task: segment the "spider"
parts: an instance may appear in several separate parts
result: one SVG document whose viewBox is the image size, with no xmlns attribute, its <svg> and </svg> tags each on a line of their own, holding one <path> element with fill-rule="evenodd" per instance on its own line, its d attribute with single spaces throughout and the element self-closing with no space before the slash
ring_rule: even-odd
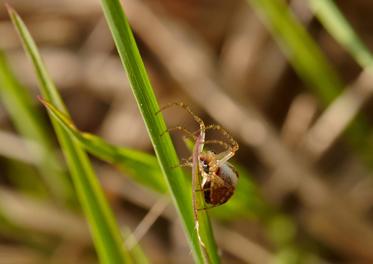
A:
<svg viewBox="0 0 373 264">
<path fill-rule="evenodd" d="M 211 205 L 211 207 L 198 209 L 209 209 L 224 204 L 230 199 L 234 192 L 236 187 L 239 175 L 233 166 L 227 161 L 234 156 L 239 147 L 237 143 L 227 131 L 219 125 L 205 125 L 202 119 L 192 112 L 189 106 L 182 102 L 174 102 L 162 107 L 159 112 L 174 106 L 178 106 L 186 110 L 194 119 L 199 125 L 199 130 L 192 132 L 180 126 L 167 129 L 162 135 L 167 132 L 178 130 L 185 133 L 189 137 L 193 139 L 195 144 L 192 156 L 185 160 L 178 166 L 185 167 L 192 167 L 193 171 L 197 165 L 200 174 L 202 178 L 202 182 L 198 183 L 200 190 L 194 187 L 195 191 L 202 191 L 204 199 L 207 204 Z M 206 130 L 215 130 L 220 132 L 230 143 L 227 143 L 220 140 L 205 140 Z M 204 150 L 204 146 L 208 144 L 217 144 L 223 146 L 225 150 L 222 152 L 217 154 L 210 150 Z"/>
</svg>

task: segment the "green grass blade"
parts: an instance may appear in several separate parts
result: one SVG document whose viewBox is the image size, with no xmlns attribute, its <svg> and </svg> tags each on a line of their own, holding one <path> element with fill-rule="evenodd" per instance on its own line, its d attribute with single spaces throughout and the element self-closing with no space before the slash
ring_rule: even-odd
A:
<svg viewBox="0 0 373 264">
<path fill-rule="evenodd" d="M 131 30 L 119 0 L 101 0 L 105 16 L 108 23 L 124 67 L 127 72 L 131 87 L 146 125 L 149 134 L 158 159 L 163 173 L 171 191 L 172 197 L 180 216 L 193 252 L 196 260 L 200 263 L 204 261 L 194 227 L 191 199 L 191 190 L 186 183 L 181 168 L 173 169 L 172 166 L 178 164 L 178 159 L 168 133 L 161 137 L 161 133 L 166 130 L 166 126 L 161 114 L 156 114 L 159 108 L 145 69 L 138 50 Z M 203 216 L 202 223 L 200 225 L 201 230 L 206 231 L 205 236 L 203 238 L 211 258 L 211 263 L 218 263 L 219 259 L 216 248 L 215 242 L 207 219 Z"/>
<path fill-rule="evenodd" d="M 131 263 L 131 259 L 128 252 L 125 248 L 120 234 L 120 230 L 116 223 L 112 212 L 109 207 L 86 154 L 82 149 L 78 142 L 51 116 L 52 122 L 66 158 L 78 196 L 89 223 L 93 239 L 99 258 L 102 263 Z M 40 86 L 43 96 L 54 104 L 59 110 L 68 115 L 65 107 L 59 94 L 47 72 L 36 46 L 31 36 L 23 22 L 16 12 L 12 9 L 8 8 L 11 19 L 21 38 L 26 51 L 32 61 Z"/>
<path fill-rule="evenodd" d="M 17 80 L 8 64 L 4 53 L 0 50 L 0 93 L 2 101 L 9 113 L 18 131 L 26 138 L 39 144 L 38 153 L 33 153 L 34 149 L 30 148 L 30 153 L 40 156 L 40 161 L 38 165 L 38 169 L 48 189 L 51 196 L 60 203 L 70 203 L 74 201 L 73 190 L 68 178 L 54 152 L 54 147 L 47 132 L 47 127 L 44 123 L 38 111 L 34 108 L 32 98 L 28 92 Z"/>
<path fill-rule="evenodd" d="M 360 39 L 347 20 L 339 10 L 334 1 L 326 0 L 309 0 L 314 13 L 326 29 L 340 44 L 344 48 L 349 52 L 361 67 L 366 70 L 370 69 L 373 65 L 373 55 Z M 373 156 L 370 154 L 373 146 L 373 140 L 371 134 L 371 129 L 368 121 L 360 114 L 352 123 L 348 129 L 349 141 L 353 144 L 359 155 L 371 169 L 373 166 Z"/>
<path fill-rule="evenodd" d="M 341 82 L 336 74 L 330 66 L 321 51 L 302 25 L 298 22 L 283 0 L 247 0 L 262 17 L 269 30 L 271 31 L 275 39 L 279 42 L 282 49 L 292 65 L 302 79 L 309 84 L 309 88 L 316 94 L 321 102 L 326 106 L 334 100 L 340 93 L 342 86 Z M 368 166 L 373 167 L 373 157 L 371 153 L 373 142 L 370 132 L 369 123 L 363 116 L 358 116 L 351 124 L 346 131 L 349 143 L 353 146 L 355 150 Z M 361 44 L 357 45 L 355 39 L 355 44 L 349 43 L 349 48 L 353 50 L 354 56 L 359 56 L 359 63 L 370 63 L 369 55 L 363 62 L 361 56 L 367 52 L 362 53 Z M 345 33 L 338 32 L 339 37 L 337 39 L 345 38 Z M 337 29 L 340 30 L 341 26 L 340 24 Z M 351 32 L 349 32 L 349 37 L 351 37 Z M 329 16 L 331 14 L 329 9 Z"/>
<path fill-rule="evenodd" d="M 41 99 L 41 101 L 60 123 L 67 130 L 80 142 L 89 153 L 99 158 L 117 166 L 122 170 L 132 175 L 135 181 L 152 189 L 163 194 L 167 192 L 167 186 L 163 178 L 157 159 L 153 156 L 149 154 L 135 150 L 115 146 L 108 143 L 101 138 L 92 134 L 80 132 L 67 116 L 60 112 L 55 107 L 45 100 Z"/>
<path fill-rule="evenodd" d="M 334 70 L 330 66 L 319 48 L 302 25 L 298 22 L 285 3 L 285 1 L 279 0 L 247 0 L 261 16 L 264 22 L 275 38 L 279 43 L 282 49 L 297 73 L 309 86 L 317 94 L 324 104 L 328 104 L 339 94 L 342 89 L 342 83 Z"/>
<path fill-rule="evenodd" d="M 310 0 L 310 4 L 312 8 L 314 13 L 318 18 L 331 35 L 351 54 L 360 65 L 363 68 L 369 67 L 373 65 L 373 56 L 369 49 L 364 45 L 355 32 L 339 10 L 334 1 L 328 0 Z"/>
</svg>

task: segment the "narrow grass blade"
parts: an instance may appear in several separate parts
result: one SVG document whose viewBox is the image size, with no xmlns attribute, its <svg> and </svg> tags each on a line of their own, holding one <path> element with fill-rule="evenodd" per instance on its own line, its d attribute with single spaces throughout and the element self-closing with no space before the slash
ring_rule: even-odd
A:
<svg viewBox="0 0 373 264">
<path fill-rule="evenodd" d="M 298 22 L 285 3 L 285 1 L 279 0 L 247 0 L 262 18 L 267 27 L 272 33 L 295 70 L 301 77 L 318 96 L 322 100 L 324 104 L 328 104 L 339 94 L 342 89 L 342 84 L 336 73 L 329 64 L 319 48 L 302 25 Z"/>
<path fill-rule="evenodd" d="M 314 13 L 326 29 L 340 44 L 346 51 L 350 53 L 359 65 L 365 70 L 371 70 L 373 65 L 373 54 L 363 43 L 347 20 L 340 11 L 334 1 L 326 0 L 309 0 L 311 8 L 312 8 Z M 373 146 L 373 140 L 371 134 L 371 129 L 367 120 L 361 115 L 355 119 L 347 130 L 350 142 L 352 143 L 360 156 L 371 169 L 373 166 L 373 156 L 370 154 Z"/>
<path fill-rule="evenodd" d="M 334 100 L 340 93 L 342 86 L 340 79 L 328 63 L 325 57 L 316 43 L 307 32 L 303 26 L 298 22 L 283 0 L 247 0 L 251 5 L 263 19 L 268 28 L 279 43 L 282 49 L 292 65 L 302 79 L 309 84 L 309 88 L 316 94 L 321 102 L 326 106 Z M 368 121 L 362 116 L 358 116 L 346 131 L 349 143 L 353 146 L 355 150 L 368 166 L 373 167 L 373 158 L 371 151 L 373 144 Z M 346 36 L 352 38 L 351 32 L 346 25 L 342 23 L 341 17 L 336 14 L 331 12 L 331 5 L 328 6 L 329 10 L 326 16 L 325 12 L 326 2 L 316 1 L 312 4 L 318 8 L 318 13 L 323 12 L 323 17 L 329 16 L 333 16 L 341 23 L 337 26 L 329 23 L 326 27 L 335 31 L 337 40 L 346 42 Z M 361 43 L 349 39 L 348 46 L 351 53 L 358 57 L 358 62 L 364 65 L 370 64 L 371 59 L 370 55 L 363 59 L 362 56 L 366 56 L 367 52 L 362 49 Z M 324 10 L 320 10 L 321 3 Z"/>
<path fill-rule="evenodd" d="M 311 0 L 309 1 L 314 13 L 328 31 L 355 59 L 360 65 L 363 68 L 369 67 L 373 65 L 373 55 L 360 39 L 351 26 L 340 11 L 336 5 L 334 1 L 328 0 Z"/>
<path fill-rule="evenodd" d="M 135 181 L 152 189 L 163 194 L 167 192 L 167 187 L 166 183 L 163 179 L 162 174 L 157 159 L 153 156 L 149 154 L 135 150 L 115 146 L 108 143 L 101 138 L 88 133 L 83 133 L 78 130 L 68 117 L 59 111 L 52 105 L 48 102 L 42 99 L 40 100 L 44 105 L 49 110 L 65 129 L 66 129 L 83 145 L 85 149 L 93 155 L 117 166 L 122 170 L 132 175 Z"/>
<path fill-rule="evenodd" d="M 28 92 L 17 80 L 8 64 L 4 53 L 0 50 L 0 91 L 1 99 L 6 108 L 9 112 L 12 119 L 18 131 L 26 138 L 39 144 L 38 150 L 30 146 L 30 154 L 39 157 L 39 161 L 38 168 L 48 189 L 50 194 L 58 202 L 64 204 L 70 203 L 74 201 L 73 190 L 68 178 L 54 152 L 54 148 L 47 131 L 46 127 L 38 111 L 34 108 L 32 98 Z"/>
<path fill-rule="evenodd" d="M 104 263 L 130 263 L 132 262 L 128 252 L 125 248 L 120 234 L 120 230 L 116 223 L 112 212 L 109 207 L 86 154 L 76 140 L 51 116 L 52 122 L 66 158 L 78 196 L 88 221 L 95 246 L 101 262 Z M 68 115 L 66 109 L 60 96 L 46 70 L 36 46 L 29 32 L 21 19 L 13 9 L 8 7 L 8 11 L 13 23 L 17 30 L 21 38 L 26 51 L 32 61 L 40 86 L 43 96 L 54 104 L 59 110 Z"/>
<path fill-rule="evenodd" d="M 194 226 L 191 197 L 191 190 L 186 183 L 180 168 L 173 169 L 172 167 L 178 164 L 178 159 L 168 133 L 161 137 L 162 132 L 166 130 L 165 124 L 161 114 L 157 114 L 159 108 L 145 69 L 138 50 L 131 30 L 119 0 L 101 0 L 105 16 L 108 23 L 124 67 L 127 72 L 131 87 L 136 99 L 141 113 L 143 117 L 163 173 L 168 183 L 174 201 L 184 226 L 187 237 L 191 244 L 192 251 L 196 259 L 199 263 L 203 262 L 203 258 Z M 203 238 L 211 258 L 211 263 L 218 263 L 219 259 L 215 243 L 208 220 L 204 219 L 204 225 L 200 224 L 200 229 L 206 231 L 206 236 Z"/>
<path fill-rule="evenodd" d="M 12 186 L 14 188 L 21 193 L 37 198 L 43 200 L 50 200 L 51 198 L 49 191 L 47 187 L 40 177 L 40 170 L 35 170 L 35 168 L 28 163 L 23 162 L 16 159 L 9 159 L 5 165 L 5 169 L 7 173 L 7 179 Z M 53 202 L 59 202 L 62 208 L 65 205 L 60 202 L 65 202 L 67 201 L 57 201 L 53 200 Z M 76 204 L 72 204 L 76 206 Z"/>
</svg>

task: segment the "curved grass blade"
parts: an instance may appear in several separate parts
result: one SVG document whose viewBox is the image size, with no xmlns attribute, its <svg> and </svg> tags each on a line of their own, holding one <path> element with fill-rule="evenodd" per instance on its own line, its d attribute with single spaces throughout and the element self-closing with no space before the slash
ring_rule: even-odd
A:
<svg viewBox="0 0 373 264">
<path fill-rule="evenodd" d="M 153 91 L 131 30 L 119 0 L 103 0 L 101 1 L 106 19 L 108 23 L 123 65 L 128 75 L 131 87 L 144 120 L 159 162 L 163 173 L 167 181 L 173 200 L 181 218 L 188 239 L 191 244 L 191 248 L 195 258 L 199 263 L 203 263 L 203 257 L 194 226 L 193 215 L 191 203 L 191 191 L 183 176 L 182 170 L 179 168 L 173 169 L 172 166 L 178 165 L 178 159 L 169 135 L 167 133 L 161 137 L 162 132 L 166 130 L 166 126 L 161 114 L 157 114 L 159 108 Z M 218 263 L 219 259 L 214 239 L 211 230 L 208 219 L 203 219 L 204 221 L 200 225 L 200 229 L 205 231 L 203 239 L 211 258 L 211 263 Z"/>
<path fill-rule="evenodd" d="M 83 145 L 85 149 L 93 155 L 99 158 L 117 166 L 122 170 L 131 174 L 135 181 L 152 189 L 163 194 L 167 192 L 167 187 L 162 175 L 157 159 L 153 156 L 149 154 L 135 150 L 115 146 L 108 143 L 101 138 L 92 134 L 80 132 L 67 116 L 56 109 L 52 104 L 45 100 L 38 98 L 53 115 L 60 124 L 68 131 Z"/>
<path fill-rule="evenodd" d="M 49 194 L 58 202 L 64 204 L 70 204 L 74 202 L 73 189 L 63 168 L 55 154 L 53 145 L 47 132 L 46 125 L 43 121 L 38 111 L 34 108 L 32 98 L 28 92 L 17 80 L 8 64 L 4 53 L 0 49 L 0 90 L 1 100 L 9 112 L 12 119 L 18 131 L 26 138 L 38 143 L 40 147 L 36 150 L 30 146 L 30 154 L 39 156 L 38 169 L 49 191 Z"/>
<path fill-rule="evenodd" d="M 125 248 L 120 234 L 120 230 L 116 223 L 112 212 L 109 207 L 86 154 L 76 140 L 52 117 L 51 120 L 66 158 L 78 196 L 88 221 L 93 239 L 99 258 L 102 263 L 131 263 L 132 261 L 128 252 Z M 8 7 L 8 11 L 13 23 L 17 30 L 20 36 L 27 54 L 31 58 L 40 86 L 43 96 L 52 102 L 59 110 L 68 115 L 67 111 L 59 94 L 47 72 L 36 46 L 31 36 L 23 22 L 16 12 L 12 8 Z"/>
<path fill-rule="evenodd" d="M 314 13 L 322 23 L 327 30 L 355 59 L 360 65 L 363 68 L 369 67 L 373 65 L 373 55 L 360 39 L 355 32 L 351 26 L 340 11 L 336 5 L 334 1 L 328 0 L 311 0 L 309 1 Z"/>
</svg>

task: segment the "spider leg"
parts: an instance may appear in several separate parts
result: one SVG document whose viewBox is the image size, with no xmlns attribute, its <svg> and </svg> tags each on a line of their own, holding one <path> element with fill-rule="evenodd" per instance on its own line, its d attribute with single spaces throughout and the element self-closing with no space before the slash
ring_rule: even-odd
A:
<svg viewBox="0 0 373 264">
<path fill-rule="evenodd" d="M 238 144 L 228 132 L 222 127 L 219 125 L 214 124 L 206 126 L 205 130 L 216 130 L 220 132 L 225 138 L 229 140 L 230 144 L 230 148 L 232 152 L 236 152 L 239 148 L 239 146 Z"/>
<path fill-rule="evenodd" d="M 234 156 L 235 152 L 234 150 L 226 150 L 228 151 L 224 151 L 224 152 L 219 154 L 217 158 L 218 158 L 217 161 L 217 166 L 220 166 L 226 162 Z"/>
<path fill-rule="evenodd" d="M 224 147 L 226 150 L 227 151 L 223 153 L 229 152 L 230 154 L 224 160 L 226 161 L 233 156 L 238 149 L 239 149 L 239 145 L 238 144 L 233 138 L 224 128 L 219 125 L 213 124 L 212 124 L 205 127 L 205 131 L 208 130 L 216 130 L 220 132 L 229 142 L 231 144 L 228 144 L 225 142 L 221 140 L 208 140 L 203 143 L 206 144 L 218 144 Z M 198 132 L 198 130 L 197 130 L 192 133 L 194 134 Z M 227 155 L 222 155 L 225 156 Z"/>
<path fill-rule="evenodd" d="M 169 108 L 174 106 L 178 106 L 184 109 L 191 115 L 192 115 L 193 119 L 199 124 L 201 132 L 205 130 L 205 125 L 202 119 L 193 112 L 188 105 L 182 102 L 172 102 L 174 103 L 170 103 L 160 108 L 160 110 L 155 113 L 156 115 L 160 113 L 162 111 Z"/>
<path fill-rule="evenodd" d="M 194 140 L 196 140 L 197 137 L 194 134 L 194 133 L 181 126 L 174 126 L 176 127 L 172 127 L 167 129 L 163 132 L 162 132 L 160 136 L 162 137 L 165 133 L 175 131 L 180 131 L 185 133 L 186 135 Z"/>
<path fill-rule="evenodd" d="M 208 140 L 203 143 L 205 144 L 217 144 L 222 146 L 226 149 L 229 149 L 230 147 L 230 145 L 220 140 Z"/>
<path fill-rule="evenodd" d="M 219 125 L 214 124 L 206 126 L 206 130 L 211 129 L 217 130 L 217 131 L 221 132 L 223 136 L 229 140 L 230 144 L 229 148 L 225 151 L 224 152 L 219 154 L 217 165 L 219 166 L 227 161 L 234 156 L 235 152 L 239 149 L 239 145 L 238 144 L 228 132 L 222 127 Z"/>
<path fill-rule="evenodd" d="M 222 205 L 220 204 L 215 204 L 217 205 L 212 205 L 207 207 L 199 208 L 196 209 L 199 211 L 205 211 L 209 209 L 211 209 Z"/>
<path fill-rule="evenodd" d="M 191 158 L 190 156 L 188 159 L 182 159 L 182 163 L 179 164 L 171 167 L 173 169 L 180 167 L 192 167 L 193 165 L 191 161 L 190 162 Z"/>
</svg>

